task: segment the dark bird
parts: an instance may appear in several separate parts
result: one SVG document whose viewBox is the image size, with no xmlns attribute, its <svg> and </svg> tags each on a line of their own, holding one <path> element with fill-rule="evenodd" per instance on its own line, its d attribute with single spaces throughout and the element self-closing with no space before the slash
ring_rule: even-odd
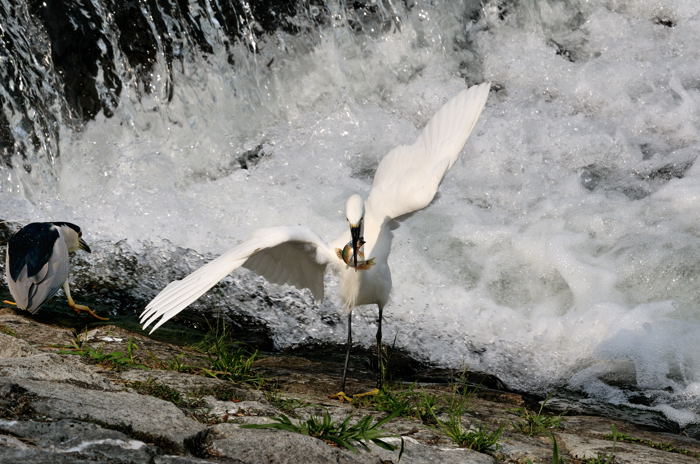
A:
<svg viewBox="0 0 700 464">
<path fill-rule="evenodd" d="M 34 313 L 62 287 L 70 307 L 78 313 L 85 312 L 100 320 L 108 320 L 95 314 L 89 307 L 76 304 L 71 295 L 67 279 L 69 275 L 69 254 L 80 249 L 91 253 L 90 248 L 82 238 L 82 231 L 77 225 L 66 222 L 43 222 L 28 224 L 13 235 L 8 242 L 6 257 L 6 278 L 10 292 L 16 302 L 4 301 Z"/>
</svg>

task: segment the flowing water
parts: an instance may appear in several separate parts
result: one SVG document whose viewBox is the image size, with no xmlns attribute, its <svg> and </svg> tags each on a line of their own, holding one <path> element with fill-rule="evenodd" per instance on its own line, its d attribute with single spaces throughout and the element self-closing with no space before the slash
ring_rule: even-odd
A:
<svg viewBox="0 0 700 464">
<path fill-rule="evenodd" d="M 114 266 L 103 258 L 114 242 L 132 264 L 120 280 L 133 294 L 151 298 L 163 285 L 244 239 L 258 226 L 305 224 L 330 241 L 344 230 L 344 200 L 353 192 L 367 193 L 378 161 L 394 145 L 412 142 L 435 109 L 465 86 L 489 79 L 494 87 L 480 122 L 430 208 L 406 220 L 396 232 L 390 262 L 395 287 L 386 314 L 385 336 L 420 359 L 442 366 L 483 370 L 495 374 L 512 387 L 542 393 L 561 385 L 613 403 L 641 403 L 635 407 L 659 410 L 681 425 L 700 422 L 700 165 L 696 163 L 700 141 L 700 7 L 696 0 L 440 1 L 299 2 L 292 10 L 213 0 L 182 2 L 176 15 L 172 2 L 134 2 L 153 41 L 139 49 L 109 0 L 74 1 L 66 24 L 89 29 L 92 42 L 59 42 L 63 29 L 36 20 L 42 14 L 8 0 L 0 0 L 2 84 L 0 218 L 18 221 L 69 220 L 82 226 L 93 249 L 94 272 L 109 274 Z M 235 317 L 242 314 L 261 318 L 271 328 L 278 348 L 313 341 L 342 343 L 345 331 L 333 287 L 325 303 L 316 306 L 309 294 L 265 284 L 243 270 L 228 279 L 225 288 L 204 300 Z M 54 51 L 58 46 L 90 48 L 98 68 L 83 74 Z M 373 343 L 375 307 L 357 309 L 356 340 L 368 346 Z M 264 306 L 237 298 L 239 289 L 262 289 L 269 296 Z M 221 18 L 222 5 L 234 6 L 237 29 L 229 34 Z M 157 269 L 166 262 L 179 267 L 175 275 Z"/>
</svg>

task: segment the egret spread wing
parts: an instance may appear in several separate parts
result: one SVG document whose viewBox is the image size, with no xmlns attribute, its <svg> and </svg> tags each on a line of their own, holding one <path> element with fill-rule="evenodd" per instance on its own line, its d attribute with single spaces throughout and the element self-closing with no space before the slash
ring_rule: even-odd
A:
<svg viewBox="0 0 700 464">
<path fill-rule="evenodd" d="M 379 164 L 367 202 L 368 210 L 383 217 L 395 218 L 424 208 L 430 204 L 446 171 L 451 167 L 458 157 L 474 127 L 484 107 L 489 93 L 490 83 L 483 83 L 464 90 L 447 102 L 430 120 L 416 141 L 411 146 L 399 146 L 390 151 Z"/>
<path fill-rule="evenodd" d="M 250 269 L 274 283 L 286 283 L 301 288 L 309 288 L 317 299 L 323 299 L 323 277 L 327 264 L 338 259 L 333 252 L 315 233 L 304 227 L 275 227 L 256 230 L 250 238 L 194 272 L 183 279 L 172 282 L 149 303 L 140 318 L 144 328 L 154 323 L 151 333 L 181 311 L 234 270 L 242 266 Z"/>
</svg>

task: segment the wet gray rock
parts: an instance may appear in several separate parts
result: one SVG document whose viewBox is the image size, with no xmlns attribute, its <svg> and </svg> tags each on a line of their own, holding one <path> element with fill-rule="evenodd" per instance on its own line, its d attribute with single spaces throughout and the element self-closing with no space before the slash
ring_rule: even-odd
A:
<svg viewBox="0 0 700 464">
<path fill-rule="evenodd" d="M 84 386 L 89 388 L 101 390 L 115 390 L 120 389 L 106 378 L 92 371 L 76 357 L 68 357 L 50 353 L 44 353 L 36 355 L 23 357 L 7 358 L 0 357 L 0 377 L 70 383 Z"/>
<path fill-rule="evenodd" d="M 11 462 L 34 463 L 44 462 L 73 463 L 77 462 L 127 464 L 148 462 L 157 452 L 157 448 L 148 445 L 141 441 L 135 440 L 120 432 L 103 428 L 98 425 L 71 420 L 60 420 L 55 422 L 19 421 L 0 420 L 0 433 L 6 433 L 11 435 L 0 435 L 15 440 L 6 442 L 4 446 L 0 445 L 0 462 Z"/>
<path fill-rule="evenodd" d="M 325 442 L 311 437 L 277 430 L 259 430 L 243 429 L 233 424 L 220 424 L 213 427 L 207 440 L 207 451 L 213 455 L 226 458 L 232 458 L 244 463 L 274 462 L 279 464 L 304 462 L 309 464 L 333 462 L 350 464 L 359 463 L 372 463 L 397 462 L 401 443 L 400 438 L 388 438 L 384 440 L 398 447 L 395 451 L 389 451 L 370 444 L 370 451 L 360 449 L 354 452 L 328 446 Z M 430 464 L 438 462 L 442 464 L 495 464 L 494 459 L 487 455 L 466 449 L 456 448 L 437 448 L 425 445 L 411 438 L 405 438 L 404 443 L 404 450 L 400 463 L 405 464 Z"/>
<path fill-rule="evenodd" d="M 216 400 L 214 397 L 204 397 L 208 407 L 210 409 L 209 414 L 224 421 L 228 418 L 239 416 L 265 416 L 269 417 L 278 416 L 282 412 L 268 404 L 257 401 L 243 401 L 237 402 Z"/>
<path fill-rule="evenodd" d="M 667 464 L 671 463 L 678 464 L 698 464 L 698 459 L 676 453 L 672 454 L 646 446 L 630 443 L 618 442 L 614 443 L 608 440 L 603 440 L 570 434 L 561 433 L 557 435 L 560 447 L 567 449 L 572 456 L 583 459 L 593 459 L 603 455 L 614 455 L 616 464 Z"/>
<path fill-rule="evenodd" d="M 197 435 L 204 430 L 204 426 L 186 417 L 183 412 L 171 403 L 155 398 L 128 392 L 115 392 L 90 390 L 72 385 L 53 382 L 15 379 L 1 379 L 0 384 L 0 412 L 5 412 L 5 416 L 14 414 L 18 419 L 30 414 L 34 417 L 54 419 L 72 419 L 107 425 L 110 428 L 120 430 L 134 437 L 154 443 L 164 448 L 184 453 L 186 441 L 196 439 Z M 23 405 L 18 411 L 16 405 Z"/>
<path fill-rule="evenodd" d="M 11 358 L 29 356 L 40 353 L 41 352 L 30 345 L 30 344 L 23 340 L 0 332 L 0 359 L 5 358 Z"/>
<path fill-rule="evenodd" d="M 153 464 L 209 464 L 217 461 L 206 460 L 188 456 L 165 455 L 163 456 L 156 456 L 153 461 Z"/>
<path fill-rule="evenodd" d="M 491 456 L 464 448 L 437 448 L 425 445 L 412 438 L 404 438 L 404 451 L 400 461 L 401 464 L 430 464 L 434 463 L 449 464 L 494 464 L 496 461 Z M 376 462 L 395 462 L 397 458 L 397 452 L 393 452 L 373 446 L 371 454 L 378 458 Z M 400 448 L 400 439 L 396 438 L 387 438 L 386 441 Z"/>
<path fill-rule="evenodd" d="M 552 411 L 569 414 L 604 416 L 623 420 L 656 430 L 665 431 L 679 432 L 679 428 L 677 424 L 665 417 L 661 412 L 647 409 L 637 408 L 625 405 L 619 405 L 608 403 L 577 395 L 575 393 L 562 391 L 556 396 L 547 400 L 547 408 Z"/>
<path fill-rule="evenodd" d="M 248 401 L 258 401 L 264 396 L 258 391 L 237 387 L 226 381 L 214 378 L 180 372 L 149 369 L 151 370 L 133 370 L 122 372 L 118 374 L 121 379 L 128 381 L 154 381 L 174 389 L 182 393 L 198 393 L 204 391 L 210 391 L 218 389 L 224 389 L 232 395 L 232 399 Z"/>
<path fill-rule="evenodd" d="M 359 464 L 368 462 L 366 453 L 354 453 L 329 446 L 323 441 L 307 436 L 294 433 L 276 430 L 261 430 L 243 429 L 233 424 L 218 424 L 211 428 L 206 445 L 207 452 L 214 456 L 235 459 L 237 463 L 254 464 L 272 462 L 279 464 L 325 464 L 331 462 L 339 464 Z"/>
</svg>

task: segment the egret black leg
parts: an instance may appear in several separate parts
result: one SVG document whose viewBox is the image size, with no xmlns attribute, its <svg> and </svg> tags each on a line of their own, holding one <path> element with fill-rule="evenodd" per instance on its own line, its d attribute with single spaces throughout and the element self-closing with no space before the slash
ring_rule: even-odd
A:
<svg viewBox="0 0 700 464">
<path fill-rule="evenodd" d="M 341 392 L 344 392 L 346 387 L 346 379 L 349 362 L 350 353 L 352 344 L 352 331 L 351 327 L 352 321 L 352 310 L 348 314 L 348 323 L 347 321 L 348 328 L 348 332 L 346 346 L 346 352 L 343 371 L 342 377 L 341 388 Z"/>
<path fill-rule="evenodd" d="M 383 307 L 380 305 L 378 305 L 378 324 L 376 337 L 377 349 L 377 367 L 378 371 L 377 376 L 377 388 L 381 390 L 382 386 L 383 379 L 385 371 L 384 362 L 384 355 L 382 345 L 382 319 Z"/>
</svg>

